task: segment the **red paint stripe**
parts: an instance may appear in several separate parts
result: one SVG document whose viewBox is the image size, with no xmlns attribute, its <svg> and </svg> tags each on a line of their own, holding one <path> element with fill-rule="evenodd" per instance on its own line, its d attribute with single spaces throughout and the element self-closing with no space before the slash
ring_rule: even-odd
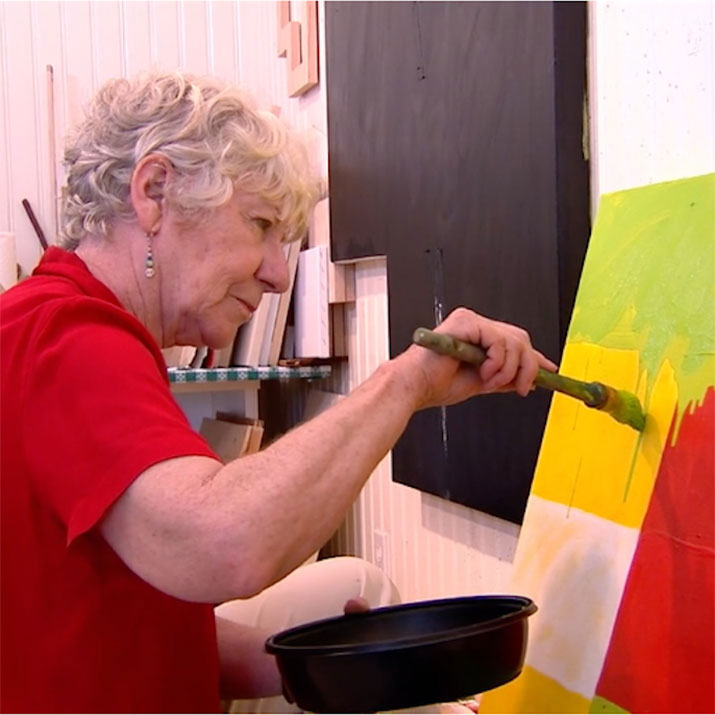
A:
<svg viewBox="0 0 715 715">
<path fill-rule="evenodd" d="M 596 693 L 630 712 L 715 712 L 715 390 L 710 388 L 701 407 L 684 417 L 675 446 L 670 446 L 673 426 L 664 452 L 650 505 L 644 522 L 599 684 Z"/>
</svg>

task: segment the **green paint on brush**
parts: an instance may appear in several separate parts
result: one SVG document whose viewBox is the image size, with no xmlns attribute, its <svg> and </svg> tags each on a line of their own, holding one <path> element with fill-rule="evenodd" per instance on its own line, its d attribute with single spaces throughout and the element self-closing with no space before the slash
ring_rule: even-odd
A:
<svg viewBox="0 0 715 715">
<path fill-rule="evenodd" d="M 622 390 L 617 390 L 599 382 L 587 382 L 539 369 L 534 382 L 536 386 L 565 394 L 580 400 L 590 407 L 607 412 L 618 421 L 641 432 L 645 426 L 645 416 L 637 396 Z M 449 335 L 432 331 L 425 328 L 417 328 L 413 334 L 413 343 L 440 353 L 477 366 L 481 365 L 486 359 L 486 353 L 481 347 L 463 341 Z"/>
<path fill-rule="evenodd" d="M 654 379 L 666 358 L 674 369 L 678 386 L 677 429 L 686 411 L 702 403 L 707 388 L 715 383 L 715 173 L 701 176 L 602 195 L 587 256 L 588 269 L 582 276 L 567 339 L 569 343 L 593 343 L 607 348 L 637 350 L 647 379 L 646 405 Z"/>
<path fill-rule="evenodd" d="M 639 400 L 635 395 L 624 390 L 616 389 L 599 382 L 586 382 L 573 379 L 557 373 L 552 373 L 539 368 L 535 382 L 536 386 L 548 389 L 575 397 L 581 400 L 588 406 L 606 412 L 619 422 L 626 424 L 639 431 L 643 431 L 645 424 L 645 415 Z"/>
</svg>

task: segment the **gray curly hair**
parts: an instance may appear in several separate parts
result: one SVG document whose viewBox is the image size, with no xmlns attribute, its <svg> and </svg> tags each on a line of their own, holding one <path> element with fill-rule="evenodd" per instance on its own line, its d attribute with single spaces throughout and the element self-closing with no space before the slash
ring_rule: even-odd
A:
<svg viewBox="0 0 715 715">
<path fill-rule="evenodd" d="M 235 188 L 256 193 L 277 207 L 278 221 L 285 227 L 287 240 L 303 237 L 310 214 L 320 194 L 319 182 L 311 169 L 305 147 L 272 112 L 257 109 L 246 94 L 213 78 L 185 74 L 150 72 L 135 77 L 111 80 L 101 88 L 87 109 L 86 117 L 69 138 L 65 151 L 66 185 L 63 191 L 60 244 L 73 250 L 85 234 L 107 234 L 114 220 L 131 218 L 134 214 L 129 198 L 130 182 L 135 166 L 145 156 L 153 152 L 164 155 L 176 170 L 175 179 L 166 186 L 166 199 L 189 221 L 200 221 L 212 209 L 222 205 L 232 197 Z"/>
</svg>

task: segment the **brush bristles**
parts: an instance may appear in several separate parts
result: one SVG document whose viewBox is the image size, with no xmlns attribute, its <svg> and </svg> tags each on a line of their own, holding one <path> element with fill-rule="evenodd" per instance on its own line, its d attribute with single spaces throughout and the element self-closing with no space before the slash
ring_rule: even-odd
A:
<svg viewBox="0 0 715 715">
<path fill-rule="evenodd" d="M 622 423 L 630 426 L 639 431 L 643 431 L 645 424 L 645 416 L 640 402 L 636 396 L 629 392 L 606 387 L 607 397 L 606 401 L 598 408 L 609 413 L 613 418 Z"/>
</svg>

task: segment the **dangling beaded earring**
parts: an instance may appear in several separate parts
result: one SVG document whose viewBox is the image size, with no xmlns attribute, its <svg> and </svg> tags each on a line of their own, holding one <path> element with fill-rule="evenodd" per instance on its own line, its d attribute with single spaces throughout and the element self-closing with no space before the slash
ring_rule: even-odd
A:
<svg viewBox="0 0 715 715">
<path fill-rule="evenodd" d="M 155 233 L 151 231 L 146 233 L 147 243 L 147 251 L 145 261 L 145 271 L 144 271 L 146 278 L 151 279 L 155 274 L 152 247 L 152 239 Z"/>
</svg>

